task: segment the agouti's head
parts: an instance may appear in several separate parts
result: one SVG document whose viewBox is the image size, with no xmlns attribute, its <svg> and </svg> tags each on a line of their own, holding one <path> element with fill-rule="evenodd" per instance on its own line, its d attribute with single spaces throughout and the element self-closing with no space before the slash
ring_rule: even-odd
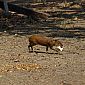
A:
<svg viewBox="0 0 85 85">
<path fill-rule="evenodd" d="M 63 46 L 61 42 L 58 40 L 54 40 L 55 42 L 55 46 L 56 46 L 58 50 L 62 51 L 63 50 Z"/>
</svg>

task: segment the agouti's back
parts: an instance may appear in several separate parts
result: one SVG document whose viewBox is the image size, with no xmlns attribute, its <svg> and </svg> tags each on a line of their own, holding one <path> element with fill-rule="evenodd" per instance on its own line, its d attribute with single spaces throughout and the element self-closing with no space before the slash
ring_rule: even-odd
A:
<svg viewBox="0 0 85 85">
<path fill-rule="evenodd" d="M 34 35 L 29 38 L 29 42 L 34 44 L 37 45 L 38 45 L 38 44 L 43 46 L 47 46 L 51 40 L 48 38 L 44 36 L 40 35 Z"/>
</svg>

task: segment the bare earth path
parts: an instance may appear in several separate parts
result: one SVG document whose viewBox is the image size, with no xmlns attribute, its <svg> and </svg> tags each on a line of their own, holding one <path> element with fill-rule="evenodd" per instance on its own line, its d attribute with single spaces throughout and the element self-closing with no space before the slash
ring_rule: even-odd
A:
<svg viewBox="0 0 85 85">
<path fill-rule="evenodd" d="M 15 1 L 14 3 L 24 7 L 31 8 L 39 12 L 42 12 L 49 15 L 48 19 L 45 20 L 47 21 L 41 20 L 38 22 L 34 22 L 30 20 L 26 16 L 14 13 L 15 14 L 11 14 L 11 17 L 8 19 L 6 19 L 0 16 L 0 85 L 85 85 L 85 11 L 79 12 L 78 13 L 74 11 L 70 10 L 72 12 L 57 12 L 64 7 L 60 4 L 54 3 L 53 4 L 49 3 L 45 8 L 42 4 L 30 4 L 26 2 L 27 0 L 14 0 Z M 28 39 L 29 41 L 29 36 L 33 34 L 39 34 L 37 33 L 45 34 L 58 39 L 62 42 L 64 49 L 63 51 L 58 53 L 50 49 L 49 50 L 46 54 L 45 47 L 41 46 L 36 46 L 34 47 L 34 51 L 33 53 L 29 53 L 28 48 L 28 43 L 29 45 Z M 79 4 L 69 5 L 69 9 L 73 8 L 72 7 L 79 10 L 80 8 L 81 10 L 84 8 L 85 10 L 85 7 L 80 7 L 82 6 Z M 15 33 L 20 34 L 22 35 L 14 35 L 12 34 L 17 34 Z M 0 11 L 0 14 L 2 14 L 2 11 Z M 6 32 L 7 30 L 7 33 L 3 33 Z M 28 0 L 29 1 L 31 1 L 32 0 Z M 66 9 L 62 10 L 65 11 L 65 10 Z M 35 16 L 34 16 L 35 18 L 37 17 Z M 21 2 L 17 2 L 18 1 L 19 1 Z"/>
<path fill-rule="evenodd" d="M 0 85 L 67 85 L 60 82 L 62 82 L 62 81 L 67 83 L 70 85 L 85 85 L 85 38 L 77 38 L 79 39 L 73 38 L 61 38 L 57 37 L 57 39 L 60 39 L 64 46 L 64 48 L 63 52 L 58 53 L 49 49 L 49 51 L 47 55 L 45 52 L 45 47 L 39 46 L 35 46 L 34 48 L 35 52 L 31 53 L 29 53 L 27 46 L 29 42 L 28 43 L 28 39 L 29 35 L 23 36 L 18 36 L 12 35 L 6 34 L 8 35 L 2 35 L 1 33 L 0 38 Z"/>
</svg>

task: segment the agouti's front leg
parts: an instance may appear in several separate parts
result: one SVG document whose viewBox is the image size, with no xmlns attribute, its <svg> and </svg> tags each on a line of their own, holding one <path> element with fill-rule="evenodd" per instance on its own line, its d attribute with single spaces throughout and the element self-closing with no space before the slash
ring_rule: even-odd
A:
<svg viewBox="0 0 85 85">
<path fill-rule="evenodd" d="M 48 46 L 46 46 L 46 53 L 48 50 Z"/>
</svg>

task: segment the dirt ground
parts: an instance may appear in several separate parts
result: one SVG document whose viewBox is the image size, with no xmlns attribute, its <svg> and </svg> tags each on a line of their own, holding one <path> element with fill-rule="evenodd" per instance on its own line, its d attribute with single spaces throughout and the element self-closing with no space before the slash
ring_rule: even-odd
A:
<svg viewBox="0 0 85 85">
<path fill-rule="evenodd" d="M 12 14 L 11 18 L 9 19 L 1 17 L 0 20 L 0 85 L 85 85 L 85 11 L 79 12 L 77 13 L 75 10 L 82 10 L 83 7 L 82 7 L 78 4 L 71 6 L 72 5 L 69 6 L 69 3 L 66 4 L 69 9 L 68 11 L 67 9 L 65 13 L 65 9 L 63 10 L 62 11 L 63 6 L 62 5 L 64 4 L 55 4 L 53 3 L 50 8 L 49 5 L 50 7 L 49 3 L 46 7 L 41 7 L 44 5 L 41 5 L 37 6 L 36 4 L 32 5 L 27 4 L 27 2 L 25 7 L 33 7 L 33 9 L 38 11 L 41 12 L 47 13 L 50 15 L 46 21 L 41 20 L 40 22 L 34 22 L 28 19 L 27 16 L 25 16 L 23 17 L 15 13 L 16 14 Z M 58 39 L 62 42 L 64 50 L 61 52 L 57 52 L 50 49 L 49 50 L 47 54 L 45 50 L 46 48 L 44 47 L 39 45 L 34 47 L 34 52 L 29 53 L 28 47 L 29 41 L 29 36 L 33 35 L 31 34 L 40 34 L 57 39 Z M 22 6 L 26 3 L 18 3 L 21 4 Z M 57 11 L 61 9 L 62 13 Z M 72 11 L 71 9 L 76 9 L 72 12 Z M 55 8 L 54 6 L 56 6 L 56 10 Z M 70 10 L 71 11 L 70 13 L 69 10 Z M 34 23 L 29 23 L 32 22 Z M 48 9 L 47 7 L 48 5 Z"/>
<path fill-rule="evenodd" d="M 0 36 L 0 85 L 85 85 L 85 38 L 71 38 L 55 37 L 58 39 L 63 43 L 63 47 L 64 49 L 63 51 L 58 53 L 50 49 L 49 50 L 46 54 L 45 47 L 41 46 L 36 46 L 34 47 L 34 51 L 33 53 L 29 53 L 28 49 L 27 45 L 28 47 L 29 41 L 28 43 L 28 38 L 30 35 L 21 36 L 17 35 L 11 35 L 2 33 Z"/>
</svg>

